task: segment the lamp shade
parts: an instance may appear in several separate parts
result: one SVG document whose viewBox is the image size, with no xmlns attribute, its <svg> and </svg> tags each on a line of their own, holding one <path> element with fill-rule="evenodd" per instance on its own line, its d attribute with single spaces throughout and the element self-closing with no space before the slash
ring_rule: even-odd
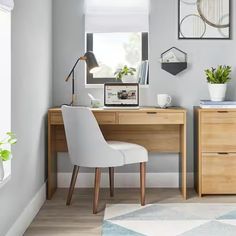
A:
<svg viewBox="0 0 236 236">
<path fill-rule="evenodd" d="M 93 72 L 92 70 L 98 67 L 99 67 L 98 63 L 95 56 L 93 52 L 89 51 L 84 54 L 85 60 L 87 64 L 88 71 L 91 73 Z"/>
</svg>

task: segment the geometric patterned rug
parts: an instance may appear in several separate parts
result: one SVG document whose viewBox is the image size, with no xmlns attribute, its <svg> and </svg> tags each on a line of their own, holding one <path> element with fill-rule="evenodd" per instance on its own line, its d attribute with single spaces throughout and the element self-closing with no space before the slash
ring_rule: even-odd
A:
<svg viewBox="0 0 236 236">
<path fill-rule="evenodd" d="M 102 236 L 171 236 L 236 236 L 236 204 L 221 204 L 181 203 L 175 204 L 153 204 L 142 207 L 137 204 L 115 204 L 106 206 L 102 231 Z"/>
</svg>

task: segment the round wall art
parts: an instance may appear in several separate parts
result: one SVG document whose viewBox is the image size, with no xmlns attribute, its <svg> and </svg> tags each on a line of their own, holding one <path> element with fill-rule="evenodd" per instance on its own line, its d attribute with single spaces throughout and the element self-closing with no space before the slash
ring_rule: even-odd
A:
<svg viewBox="0 0 236 236">
<path fill-rule="evenodd" d="M 178 35 L 179 39 L 230 39 L 230 10 L 231 0 L 178 0 L 179 8 L 179 30 Z"/>
</svg>

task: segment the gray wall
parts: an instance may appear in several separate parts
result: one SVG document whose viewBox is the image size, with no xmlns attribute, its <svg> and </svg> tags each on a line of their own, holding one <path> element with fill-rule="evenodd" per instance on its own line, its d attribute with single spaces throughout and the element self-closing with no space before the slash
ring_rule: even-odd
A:
<svg viewBox="0 0 236 236">
<path fill-rule="evenodd" d="M 188 109 L 188 170 L 190 173 L 193 169 L 193 120 L 192 109 L 193 105 L 198 105 L 200 99 L 208 99 L 208 91 L 203 71 L 207 67 L 216 66 L 219 64 L 228 64 L 233 66 L 233 76 L 236 80 L 235 64 L 234 65 L 236 49 L 235 28 L 233 24 L 232 29 L 233 40 L 178 40 L 177 37 L 177 1 L 170 0 L 151 0 L 150 27 L 150 40 L 149 44 L 150 48 L 150 85 L 148 89 L 141 89 L 141 101 L 142 105 L 156 105 L 156 94 L 161 93 L 169 93 L 173 98 L 173 104 L 182 106 Z M 53 55 L 54 59 L 53 105 L 59 105 L 70 102 L 70 94 L 71 84 L 63 82 L 65 77 L 78 56 L 84 54 L 85 48 L 83 10 L 83 1 L 73 0 L 55 0 L 53 3 L 54 14 L 53 15 L 53 26 L 54 30 L 53 37 L 54 51 Z M 172 46 L 176 46 L 188 53 L 189 65 L 187 70 L 175 77 L 160 69 L 159 57 L 161 53 Z M 148 165 L 148 172 L 176 172 L 178 169 L 177 155 L 150 155 L 150 161 Z M 76 84 L 77 90 L 81 95 L 83 102 L 86 93 L 91 92 L 96 98 L 103 98 L 103 89 L 85 89 L 84 82 L 84 66 L 81 62 L 76 74 L 77 80 Z M 66 154 L 61 154 L 59 157 L 59 171 L 66 172 L 72 169 Z M 228 90 L 228 98 L 232 99 L 236 99 L 235 89 L 236 81 L 235 79 L 231 84 Z M 118 171 L 125 172 L 137 171 L 137 167 L 121 167 Z M 232 8 L 233 17 L 232 22 L 234 23 L 236 19 L 236 10 L 234 0 Z"/>
<path fill-rule="evenodd" d="M 52 49 L 51 45 L 52 39 L 51 19 L 52 13 L 52 4 L 50 0 L 15 0 L 15 7 L 12 16 L 12 129 L 17 135 L 18 139 L 18 143 L 13 149 L 14 158 L 12 161 L 12 178 L 0 191 L 0 235 L 4 235 L 29 203 L 45 182 L 45 149 L 46 139 L 45 126 L 47 110 L 52 104 L 52 61 Z"/>
</svg>

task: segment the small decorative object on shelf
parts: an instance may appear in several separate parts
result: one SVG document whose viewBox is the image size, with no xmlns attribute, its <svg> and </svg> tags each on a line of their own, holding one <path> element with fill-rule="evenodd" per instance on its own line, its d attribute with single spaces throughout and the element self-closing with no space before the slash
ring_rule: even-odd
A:
<svg viewBox="0 0 236 236">
<path fill-rule="evenodd" d="M 6 132 L 6 137 L 0 140 L 0 183 L 4 178 L 5 174 L 4 167 L 4 163 L 10 160 L 12 155 L 11 151 L 9 150 L 9 146 L 15 144 L 17 141 L 15 134 L 8 132 L 7 134 Z"/>
<path fill-rule="evenodd" d="M 181 72 L 187 68 L 187 54 L 181 50 L 175 47 L 172 47 L 161 54 L 161 65 L 162 69 L 168 72 L 173 75 L 176 75 Z"/>
<path fill-rule="evenodd" d="M 207 69 L 206 68 L 205 73 L 207 77 L 208 86 L 210 95 L 211 101 L 224 101 L 227 88 L 227 82 L 230 80 L 231 66 L 223 66 L 221 65 L 216 68 Z"/>
</svg>

